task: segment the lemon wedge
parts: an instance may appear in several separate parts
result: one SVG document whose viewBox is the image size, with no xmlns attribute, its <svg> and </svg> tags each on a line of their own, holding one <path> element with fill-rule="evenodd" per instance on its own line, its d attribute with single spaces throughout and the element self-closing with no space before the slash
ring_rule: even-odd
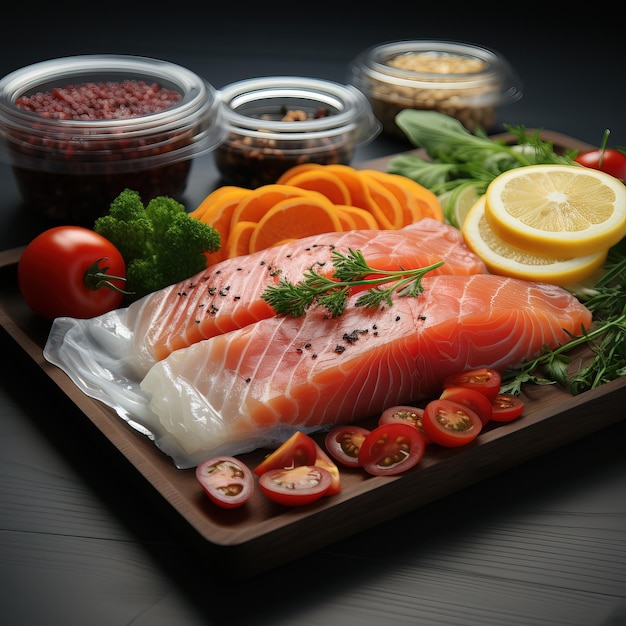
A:
<svg viewBox="0 0 626 626">
<path fill-rule="evenodd" d="M 453 189 L 445 192 L 439 196 L 439 201 L 446 219 L 451 225 L 461 230 L 461 228 L 466 216 L 473 205 L 481 195 L 476 189 L 475 183 L 465 183 Z"/>
<path fill-rule="evenodd" d="M 495 233 L 486 219 L 486 195 L 482 195 L 471 208 L 463 223 L 462 232 L 466 245 L 481 258 L 491 273 L 564 286 L 578 283 L 592 275 L 604 264 L 608 253 L 607 249 L 584 256 L 569 258 L 557 258 L 544 254 L 534 253 L 506 242 Z"/>
<path fill-rule="evenodd" d="M 485 195 L 485 218 L 495 234 L 511 245 L 542 255 L 558 256 L 564 258 L 582 257 L 603 251 L 620 241 L 626 234 L 626 187 L 623 182 L 601 171 L 574 165 L 545 165 L 521 166 L 498 175 L 489 185 Z"/>
</svg>

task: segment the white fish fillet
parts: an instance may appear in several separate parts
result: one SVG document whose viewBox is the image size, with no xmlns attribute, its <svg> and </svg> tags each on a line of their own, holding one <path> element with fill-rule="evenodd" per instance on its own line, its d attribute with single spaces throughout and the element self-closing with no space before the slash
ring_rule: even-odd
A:
<svg viewBox="0 0 626 626">
<path fill-rule="evenodd" d="M 469 276 L 428 276 L 423 279 L 424 293 L 417 297 L 395 298 L 393 306 L 375 310 L 350 306 L 341 317 L 329 318 L 325 311 L 317 308 L 302 318 L 272 317 L 178 350 L 152 367 L 140 385 L 150 398 L 150 409 L 180 449 L 176 454 L 192 465 L 213 454 L 238 454 L 279 443 L 296 429 L 311 432 L 334 424 L 355 421 L 379 414 L 385 407 L 415 401 L 438 393 L 444 376 L 466 369 L 487 366 L 503 370 L 537 355 L 544 346 L 554 347 L 569 340 L 568 332 L 577 335 L 592 322 L 590 312 L 566 291 L 558 287 L 484 274 Z"/>
</svg>

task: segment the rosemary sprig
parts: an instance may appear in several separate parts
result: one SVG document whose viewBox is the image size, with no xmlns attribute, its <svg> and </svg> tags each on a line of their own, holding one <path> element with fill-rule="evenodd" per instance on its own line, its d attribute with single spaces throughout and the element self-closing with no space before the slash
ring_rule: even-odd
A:
<svg viewBox="0 0 626 626">
<path fill-rule="evenodd" d="M 590 310 L 594 320 L 590 329 L 554 350 L 546 350 L 537 358 L 503 373 L 502 391 L 519 394 L 523 383 L 546 384 L 559 383 L 576 395 L 626 375 L 626 242 L 622 242 L 611 249 L 603 276 L 591 287 L 583 287 L 570 289 Z M 571 373 L 569 367 L 573 360 L 568 354 L 574 349 L 585 344 L 591 353 L 586 366 L 582 363 Z"/>
<path fill-rule="evenodd" d="M 334 318 L 341 315 L 345 310 L 351 289 L 357 286 L 369 286 L 368 290 L 363 292 L 356 300 L 355 306 L 373 308 L 385 303 L 392 307 L 392 295 L 395 291 L 400 296 L 417 297 L 423 290 L 421 280 L 425 274 L 442 265 L 443 260 L 423 268 L 391 270 L 382 270 L 370 266 L 361 251 L 349 249 L 347 255 L 335 250 L 331 254 L 334 271 L 332 277 L 327 277 L 312 269 L 305 271 L 302 280 L 295 284 L 281 278 L 277 284 L 267 287 L 260 296 L 279 314 L 295 317 L 303 316 L 314 303 L 325 307 Z"/>
<path fill-rule="evenodd" d="M 582 331 L 581 335 L 552 350 L 545 349 L 539 357 L 508 370 L 502 374 L 501 392 L 519 394 L 524 383 L 546 385 L 558 383 L 565 387 L 574 395 L 592 389 L 623 375 L 626 371 L 626 355 L 622 354 L 616 359 L 620 341 L 626 340 L 626 309 L 621 316 L 599 324 L 588 332 Z M 581 366 L 572 374 L 568 373 L 572 358 L 568 355 L 573 349 L 583 345 L 589 347 L 594 355 L 587 366 Z"/>
</svg>

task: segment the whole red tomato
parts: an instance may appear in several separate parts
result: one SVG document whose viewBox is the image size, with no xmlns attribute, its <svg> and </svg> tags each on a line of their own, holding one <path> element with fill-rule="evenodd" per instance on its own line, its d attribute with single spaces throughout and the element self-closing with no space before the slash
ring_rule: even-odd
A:
<svg viewBox="0 0 626 626">
<path fill-rule="evenodd" d="M 92 230 L 77 226 L 58 226 L 45 231 L 33 239 L 26 247 L 18 263 L 18 285 L 24 300 L 37 315 L 49 320 L 62 316 L 81 318 L 91 318 L 119 307 L 122 303 L 124 296 L 125 263 L 120 252 L 110 241 Z"/>
<path fill-rule="evenodd" d="M 574 160 L 581 165 L 607 173 L 621 180 L 626 182 L 626 154 L 614 149 L 595 149 L 580 153 Z"/>
</svg>

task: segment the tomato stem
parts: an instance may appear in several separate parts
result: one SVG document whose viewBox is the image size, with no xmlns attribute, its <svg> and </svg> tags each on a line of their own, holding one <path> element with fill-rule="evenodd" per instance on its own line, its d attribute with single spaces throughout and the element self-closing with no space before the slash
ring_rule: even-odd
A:
<svg viewBox="0 0 626 626">
<path fill-rule="evenodd" d="M 84 284 L 90 289 L 95 291 L 103 287 L 106 287 L 118 293 L 126 295 L 132 295 L 132 293 L 121 289 L 111 282 L 111 280 L 119 280 L 125 282 L 127 278 L 123 277 L 110 275 L 106 273 L 109 269 L 109 267 L 100 267 L 100 263 L 109 259 L 106 257 L 102 257 L 89 266 L 85 272 L 84 277 Z"/>
<path fill-rule="evenodd" d="M 600 148 L 600 154 L 598 162 L 598 168 L 601 169 L 604 158 L 605 153 L 610 133 L 610 129 L 605 129 L 602 142 Z"/>
</svg>

